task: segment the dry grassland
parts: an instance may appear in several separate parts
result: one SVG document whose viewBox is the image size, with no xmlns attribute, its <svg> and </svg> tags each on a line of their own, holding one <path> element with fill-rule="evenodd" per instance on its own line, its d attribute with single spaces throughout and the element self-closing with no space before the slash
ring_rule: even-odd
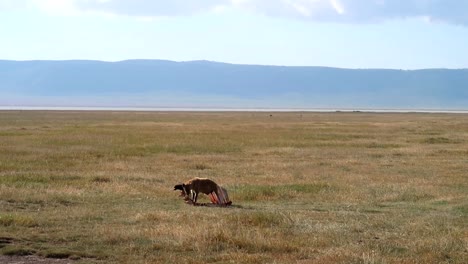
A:
<svg viewBox="0 0 468 264">
<path fill-rule="evenodd" d="M 4 255 L 33 255 L 51 258 L 75 259 L 77 263 L 415 263 L 468 263 L 468 115 L 459 114 L 292 113 L 76 112 L 4 111 L 0 113 L 0 253 Z M 196 176 L 210 178 L 226 187 L 234 204 L 231 208 L 193 207 L 185 204 L 172 189 L 175 184 Z M 207 196 L 200 195 L 201 202 L 208 202 Z"/>
</svg>

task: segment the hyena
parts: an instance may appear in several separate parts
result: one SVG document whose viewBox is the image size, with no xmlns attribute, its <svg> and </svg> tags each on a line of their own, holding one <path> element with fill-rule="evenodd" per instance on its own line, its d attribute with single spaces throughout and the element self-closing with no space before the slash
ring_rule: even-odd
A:
<svg viewBox="0 0 468 264">
<path fill-rule="evenodd" d="M 213 181 L 209 179 L 205 178 L 194 178 L 184 183 L 180 184 L 174 186 L 174 190 L 181 190 L 187 198 L 188 197 L 195 204 L 196 204 L 198 197 L 199 192 L 209 195 L 213 193 L 216 194 L 216 197 L 220 197 L 219 186 Z"/>
</svg>

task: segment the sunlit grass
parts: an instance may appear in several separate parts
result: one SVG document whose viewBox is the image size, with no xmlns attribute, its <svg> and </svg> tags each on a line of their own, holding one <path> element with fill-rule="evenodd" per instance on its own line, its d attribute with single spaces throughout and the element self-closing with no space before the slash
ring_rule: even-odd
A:
<svg viewBox="0 0 468 264">
<path fill-rule="evenodd" d="M 78 112 L 2 111 L 0 115 L 0 253 L 4 255 L 35 255 L 44 257 L 73 259 L 85 263 L 311 263 L 466 263 L 468 259 L 468 177 L 468 119 L 466 115 L 430 114 L 302 113 L 225 113 Z M 194 177 L 209 177 L 228 189 L 233 206 L 229 208 L 193 207 L 185 204 L 172 189 L 174 185 Z M 201 195 L 201 202 L 209 202 L 208 197 Z"/>
</svg>

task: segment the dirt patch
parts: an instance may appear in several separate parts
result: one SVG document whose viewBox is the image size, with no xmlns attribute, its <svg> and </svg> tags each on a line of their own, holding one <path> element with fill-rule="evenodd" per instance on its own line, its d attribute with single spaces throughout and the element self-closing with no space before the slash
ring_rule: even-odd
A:
<svg viewBox="0 0 468 264">
<path fill-rule="evenodd" d="M 32 256 L 4 256 L 0 255 L 0 263 L 7 264 L 33 264 L 37 263 L 46 264 L 68 264 L 75 263 L 75 261 L 68 259 L 58 259 L 44 258 L 36 256 L 30 255 Z"/>
</svg>

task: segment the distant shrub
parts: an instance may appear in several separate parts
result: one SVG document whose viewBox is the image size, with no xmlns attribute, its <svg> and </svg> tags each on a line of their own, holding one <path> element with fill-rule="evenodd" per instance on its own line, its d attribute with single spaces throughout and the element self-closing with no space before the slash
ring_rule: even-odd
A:
<svg viewBox="0 0 468 264">
<path fill-rule="evenodd" d="M 74 253 L 74 252 L 69 251 L 65 250 L 53 250 L 51 251 L 50 251 L 43 253 L 44 257 L 48 258 L 61 259 L 65 259 L 70 257 L 75 254 Z"/>
<path fill-rule="evenodd" d="M 95 176 L 94 178 L 93 176 L 92 182 L 99 183 L 107 183 L 111 182 L 111 179 L 109 177 L 105 176 Z"/>
<path fill-rule="evenodd" d="M 203 170 L 210 169 L 210 167 L 204 164 L 196 164 L 194 167 L 194 169 L 199 170 Z"/>
<path fill-rule="evenodd" d="M 376 143 L 374 142 L 369 144 L 365 147 L 370 148 L 384 148 L 382 149 L 391 148 L 398 148 L 401 146 L 397 144 L 380 143 Z"/>
<path fill-rule="evenodd" d="M 423 140 L 423 143 L 430 144 L 441 144 L 454 143 L 454 142 L 447 138 L 443 137 L 432 137 Z"/>
</svg>

